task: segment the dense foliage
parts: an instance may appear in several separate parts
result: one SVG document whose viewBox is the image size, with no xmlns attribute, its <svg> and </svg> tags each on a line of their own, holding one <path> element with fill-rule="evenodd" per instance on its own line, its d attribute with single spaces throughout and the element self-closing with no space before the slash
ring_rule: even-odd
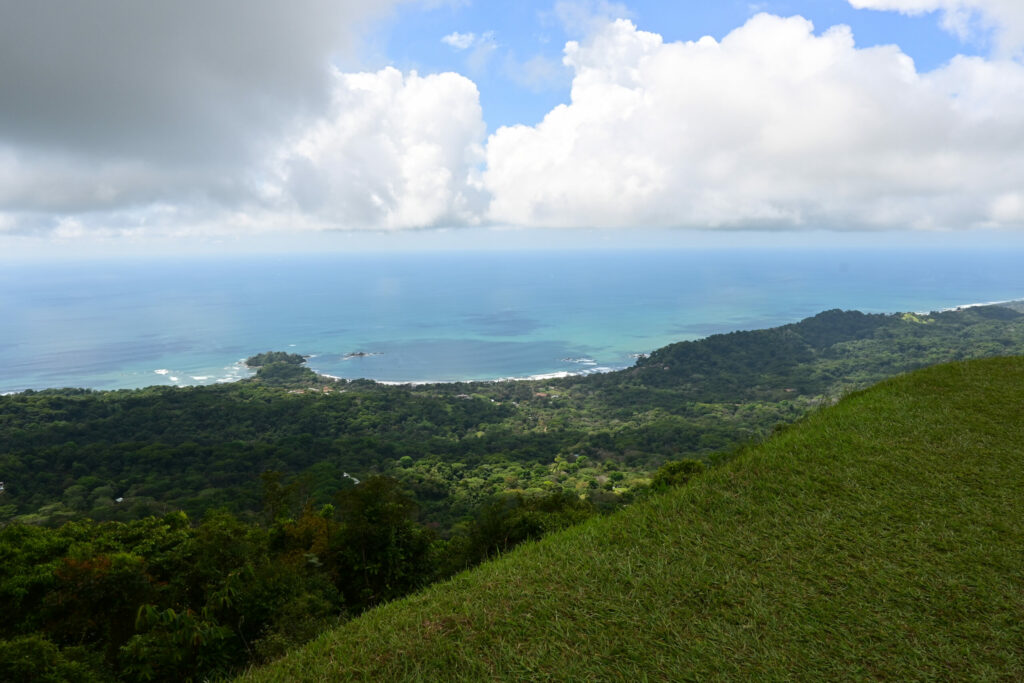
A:
<svg viewBox="0 0 1024 683">
<path fill-rule="evenodd" d="M 267 351 L 250 357 L 245 360 L 245 365 L 249 367 L 259 367 L 269 365 L 273 363 L 282 363 L 294 365 L 303 365 L 306 361 L 306 357 L 298 354 L 276 351 Z"/>
<path fill-rule="evenodd" d="M 245 366 L 257 368 L 256 378 L 266 385 L 282 387 L 298 384 L 316 382 L 320 379 L 312 370 L 301 366 L 307 361 L 306 356 L 277 351 L 268 351 L 250 357 L 245 360 Z"/>
<path fill-rule="evenodd" d="M 0 531 L 0 599 L 6 608 L 0 624 L 0 671 L 3 680 L 185 681 L 225 675 L 249 663 L 267 661 L 355 614 L 465 568 L 521 542 L 580 521 L 595 513 L 593 507 L 573 494 L 556 493 L 528 500 L 520 496 L 495 499 L 458 536 L 446 541 L 415 520 L 416 505 L 396 480 L 376 476 L 336 494 L 333 505 L 298 507 L 298 489 L 273 472 L 263 475 L 265 524 L 246 523 L 226 511 L 210 511 L 195 525 L 183 511 L 126 522 L 71 521 L 58 528 L 13 524 Z"/>
<path fill-rule="evenodd" d="M 8 607 L 0 632 L 0 664 L 56 680 L 173 680 L 214 675 L 275 655 L 337 621 L 544 534 L 690 479 L 723 454 L 848 392 L 893 374 L 940 361 L 995 355 L 1024 354 L 1024 315 L 1008 308 L 987 307 L 922 316 L 830 311 L 783 328 L 726 334 L 668 346 L 620 372 L 557 380 L 392 387 L 365 381 L 337 381 L 318 376 L 303 365 L 303 356 L 270 352 L 249 358 L 257 377 L 230 385 L 109 392 L 63 389 L 0 396 L 0 601 Z"/>
<path fill-rule="evenodd" d="M 671 345 L 621 372 L 540 382 L 509 382 L 392 387 L 366 381 L 336 382 L 315 375 L 299 364 L 274 360 L 260 369 L 286 368 L 303 374 L 294 378 L 261 376 L 231 385 L 110 392 L 51 390 L 0 397 L 0 477 L 6 489 L 0 500 L 0 518 L 52 525 L 80 517 L 123 521 L 182 509 L 195 519 L 209 509 L 224 507 L 249 520 L 260 509 L 260 472 L 277 471 L 302 479 L 311 505 L 330 503 L 334 492 L 376 473 L 399 479 L 420 505 L 420 521 L 436 524 L 443 536 L 492 496 L 509 491 L 532 495 L 569 489 L 603 507 L 627 500 L 649 482 L 649 473 L 667 460 L 708 458 L 799 417 L 815 406 L 899 372 L 947 360 L 1024 353 L 1024 315 L 1007 308 L 984 307 L 922 316 L 830 311 L 795 324 L 768 330 L 739 332 Z"/>
</svg>

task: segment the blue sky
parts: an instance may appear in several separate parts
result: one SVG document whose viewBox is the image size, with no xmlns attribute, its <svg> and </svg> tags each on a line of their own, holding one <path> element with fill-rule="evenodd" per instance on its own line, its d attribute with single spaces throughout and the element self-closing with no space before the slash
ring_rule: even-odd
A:
<svg viewBox="0 0 1024 683">
<path fill-rule="evenodd" d="M 0 255 L 123 251 L 233 249 L 254 244 L 376 245 L 427 248 L 536 242 L 558 246 L 593 240 L 608 244 L 909 243 L 1018 243 L 1024 232 L 1024 3 L 1019 0 L 780 0 L 769 2 L 542 0 L 497 3 L 478 0 L 252 0 L 123 2 L 119 0 L 0 0 Z"/>
<path fill-rule="evenodd" d="M 368 36 L 360 55 L 341 64 L 373 69 L 390 64 L 402 69 L 431 73 L 451 71 L 468 74 L 480 88 L 485 120 L 490 130 L 519 123 L 534 125 L 555 105 L 567 101 L 572 74 L 561 63 L 565 41 L 581 39 L 581 32 L 565 26 L 558 18 L 552 1 L 485 2 L 475 1 L 399 7 Z M 640 29 L 659 33 L 668 41 L 693 41 L 707 35 L 720 39 L 760 11 L 785 16 L 799 15 L 811 20 L 819 32 L 840 23 L 851 27 L 859 47 L 897 43 L 924 72 L 942 65 L 958 54 L 977 55 L 989 49 L 984 34 L 964 41 L 941 28 L 937 11 L 916 16 L 854 8 L 845 0 L 792 0 L 756 3 L 737 0 L 638 0 L 617 4 Z M 523 84 L 523 64 L 539 57 L 558 67 L 550 79 L 530 85 Z M 462 51 L 442 42 L 442 38 L 453 33 L 470 34 L 485 42 L 483 53 L 479 42 Z"/>
</svg>

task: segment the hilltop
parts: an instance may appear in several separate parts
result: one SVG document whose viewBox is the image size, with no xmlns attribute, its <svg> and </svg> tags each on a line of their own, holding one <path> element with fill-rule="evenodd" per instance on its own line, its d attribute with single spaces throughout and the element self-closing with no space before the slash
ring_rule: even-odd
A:
<svg viewBox="0 0 1024 683">
<path fill-rule="evenodd" d="M 244 680 L 662 680 L 732 678 L 805 679 L 1020 679 L 1024 674 L 1024 635 L 1019 626 L 1024 607 L 1024 521 L 1019 494 L 1024 488 L 1024 431 L 1019 418 L 1024 399 L 1024 358 L 1001 358 L 944 365 L 890 380 L 817 412 L 678 489 L 532 543 L 416 595 L 370 611 Z"/>
</svg>

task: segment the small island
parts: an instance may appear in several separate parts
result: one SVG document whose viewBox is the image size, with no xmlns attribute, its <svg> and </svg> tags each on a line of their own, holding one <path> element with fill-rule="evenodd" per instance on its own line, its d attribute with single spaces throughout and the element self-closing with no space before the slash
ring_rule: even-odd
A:
<svg viewBox="0 0 1024 683">
<path fill-rule="evenodd" d="M 297 366 L 306 363 L 307 357 L 302 355 L 278 351 L 268 351 L 248 357 L 244 362 L 247 367 L 253 368 L 257 368 L 276 363 L 284 363 Z"/>
<path fill-rule="evenodd" d="M 257 369 L 256 379 L 266 384 L 279 387 L 302 388 L 321 383 L 326 379 L 304 366 L 307 360 L 306 356 L 279 351 L 268 351 L 249 357 L 244 361 L 246 366 Z"/>
<path fill-rule="evenodd" d="M 347 353 L 343 356 L 343 360 L 347 360 L 353 358 L 361 358 L 377 356 L 382 355 L 380 352 L 374 352 L 356 351 Z"/>
</svg>

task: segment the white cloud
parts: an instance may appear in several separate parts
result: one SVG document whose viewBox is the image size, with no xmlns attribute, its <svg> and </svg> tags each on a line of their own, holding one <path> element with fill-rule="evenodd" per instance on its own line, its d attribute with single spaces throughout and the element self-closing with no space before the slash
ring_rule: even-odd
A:
<svg viewBox="0 0 1024 683">
<path fill-rule="evenodd" d="M 467 33 L 454 32 L 441 38 L 442 42 L 458 50 L 465 50 L 471 47 L 476 41 L 476 36 L 473 32 Z"/>
<path fill-rule="evenodd" d="M 353 45 L 355 28 L 398 2 L 360 3 L 353 0 L 301 0 L 285 5 L 274 0 L 225 0 L 212 5 L 196 0 L 154 4 L 101 0 L 85 4 L 72 0 L 0 1 L 0 184 L 0 229 L 9 234 L 130 235 L 145 232 L 190 237 L 210 232 L 235 234 L 285 228 L 369 227 L 394 228 L 472 222 L 482 213 L 477 184 L 484 132 L 476 88 L 469 80 L 450 74 L 405 78 L 394 69 L 375 74 L 338 74 L 330 62 Z M 475 37 L 478 52 L 491 50 L 493 33 Z"/>
<path fill-rule="evenodd" d="M 283 182 L 279 195 L 293 211 L 312 227 L 401 229 L 477 222 L 486 203 L 479 178 L 485 131 L 476 85 L 464 77 L 451 73 L 419 77 L 415 72 L 406 76 L 392 67 L 375 73 L 336 74 L 332 113 L 305 133 L 283 156 L 281 173 Z"/>
<path fill-rule="evenodd" d="M 442 42 L 459 51 L 471 50 L 465 60 L 466 68 L 473 74 L 479 74 L 484 71 L 498 47 L 494 31 L 486 31 L 478 36 L 474 33 L 462 33 L 454 32 L 443 37 Z"/>
<path fill-rule="evenodd" d="M 32 40 L 17 38 L 9 23 L 0 25 L 4 54 L 36 59 L 33 68 L 9 59 L 0 63 L 0 234 L 136 236 L 155 233 L 187 238 L 213 233 L 246 234 L 277 229 L 405 229 L 458 225 L 830 228 L 834 229 L 1024 227 L 1024 64 L 1010 59 L 960 57 L 925 75 L 895 46 L 857 49 L 849 29 L 839 26 L 816 36 L 809 21 L 760 15 L 722 39 L 673 44 L 611 16 L 625 9 L 606 2 L 559 3 L 564 20 L 587 32 L 585 40 L 567 43 L 561 72 L 572 74 L 572 101 L 551 111 L 538 126 L 503 127 L 486 140 L 479 95 L 471 79 L 450 73 L 422 76 L 390 68 L 371 73 L 341 73 L 330 66 L 331 55 L 352 38 L 319 27 L 322 18 L 363 18 L 359 2 L 296 0 L 325 14 L 299 19 L 268 0 L 253 0 L 246 15 L 213 13 L 211 28 L 161 5 L 167 25 L 159 31 L 142 5 L 97 0 L 98 16 L 120 27 L 107 55 L 91 54 L 101 40 L 100 29 L 74 32 L 62 20 L 49 23 L 28 4 L 0 0 L 0 9 L 23 28 L 40 23 Z M 468 68 L 482 68 L 498 43 L 489 32 L 465 47 Z M 556 79 L 558 69 L 541 60 L 517 65 L 523 83 Z M 72 0 L 38 0 L 40 6 L 78 11 Z M 130 46 L 129 35 L 151 39 L 152 54 Z M 228 45 L 211 44 L 215 29 L 232 34 Z M 131 34 L 136 20 L 156 34 Z M 57 44 L 53 55 L 32 46 Z"/>
<path fill-rule="evenodd" d="M 566 44 L 565 63 L 575 71 L 570 104 L 554 108 L 539 125 L 501 128 L 488 140 L 485 185 L 493 196 L 489 217 L 496 222 L 531 226 L 630 226 L 828 228 L 962 228 L 1020 224 L 1013 193 L 1024 184 L 1024 65 L 960 57 L 941 70 L 920 75 L 909 57 L 893 46 L 857 49 L 848 27 L 835 27 L 818 36 L 806 19 L 758 15 L 723 39 L 665 44 L 659 35 L 639 31 L 627 20 L 612 22 L 586 42 Z"/>
<path fill-rule="evenodd" d="M 46 233 L 56 238 L 132 236 L 144 232 L 187 239 L 210 234 L 252 234 L 276 230 L 395 229 L 478 224 L 488 203 L 480 179 L 485 129 L 475 83 L 454 73 L 420 76 L 388 68 L 374 73 L 341 73 L 336 70 L 329 74 L 329 98 L 322 115 L 303 126 L 290 140 L 280 142 L 272 155 L 238 168 L 224 179 L 210 171 L 203 191 L 194 189 L 197 173 L 158 172 L 145 163 L 134 161 L 100 163 L 91 167 L 62 155 L 25 162 L 16 154 L 0 147 L 0 208 L 0 231 L 11 234 Z"/>
<path fill-rule="evenodd" d="M 916 15 L 936 11 L 942 12 L 942 25 L 962 39 L 969 39 L 981 33 L 993 32 L 997 51 L 1004 56 L 1019 54 L 1024 44 L 1024 3 L 1020 0 L 849 0 L 850 4 L 857 9 L 890 10 L 912 15 Z"/>
</svg>

